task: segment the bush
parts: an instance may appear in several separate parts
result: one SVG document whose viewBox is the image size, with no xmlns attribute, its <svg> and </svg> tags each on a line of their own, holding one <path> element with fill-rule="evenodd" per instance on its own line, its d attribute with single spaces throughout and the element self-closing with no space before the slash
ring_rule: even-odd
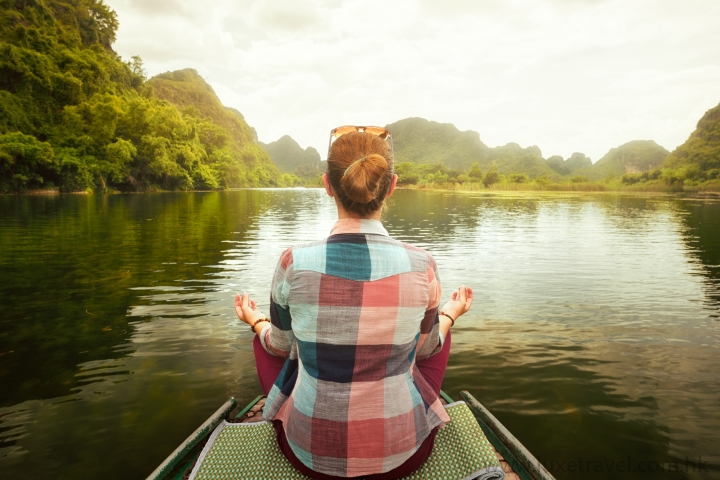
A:
<svg viewBox="0 0 720 480">
<path fill-rule="evenodd" d="M 570 180 L 573 183 L 583 183 L 588 182 L 588 177 L 580 175 L 578 175 L 571 177 Z"/>
<path fill-rule="evenodd" d="M 398 174 L 398 185 L 412 185 L 417 184 L 420 179 L 419 175 L 415 173 L 407 173 L 403 174 Z"/>
<path fill-rule="evenodd" d="M 398 185 L 411 185 L 416 184 L 420 181 L 420 176 L 417 172 L 416 165 L 411 162 L 401 162 L 395 165 L 395 172 L 398 176 Z"/>
<path fill-rule="evenodd" d="M 426 182 L 431 183 L 444 183 L 448 182 L 449 178 L 447 174 L 439 172 L 435 173 L 427 174 L 426 178 Z"/>
<path fill-rule="evenodd" d="M 636 174 L 630 173 L 628 174 L 624 174 L 621 178 L 622 183 L 626 185 L 632 185 L 640 182 L 643 181 L 642 175 L 640 174 Z"/>
<path fill-rule="evenodd" d="M 527 175 L 518 173 L 510 173 L 507 177 L 508 182 L 513 183 L 525 183 L 529 181 L 529 177 Z"/>
<path fill-rule="evenodd" d="M 665 183 L 670 186 L 682 186 L 684 181 L 684 176 L 677 171 L 673 169 L 663 169 L 662 172 L 662 178 Z"/>
</svg>

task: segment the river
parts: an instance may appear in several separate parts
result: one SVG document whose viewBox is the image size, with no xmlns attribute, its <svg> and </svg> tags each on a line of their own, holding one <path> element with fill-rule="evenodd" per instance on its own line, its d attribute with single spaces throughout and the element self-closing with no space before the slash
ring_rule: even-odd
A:
<svg viewBox="0 0 720 480">
<path fill-rule="evenodd" d="M 720 200 L 671 196 L 453 193 L 400 190 L 392 198 L 384 222 L 392 237 L 429 249 L 437 260 L 445 295 L 461 283 L 472 286 L 477 297 L 472 310 L 454 326 L 451 358 L 443 387 L 453 398 L 466 388 L 505 424 L 560 479 L 720 478 Z M 119 195 L 0 196 L 0 477 L 5 478 L 143 478 L 230 395 L 244 405 L 258 394 L 249 328 L 237 321 L 232 307 L 235 291 L 250 290 L 267 311 L 271 276 L 280 252 L 290 245 L 325 237 L 335 221 L 334 203 L 320 189 Z M 619 462 L 627 462 L 633 471 L 616 471 Z"/>
</svg>

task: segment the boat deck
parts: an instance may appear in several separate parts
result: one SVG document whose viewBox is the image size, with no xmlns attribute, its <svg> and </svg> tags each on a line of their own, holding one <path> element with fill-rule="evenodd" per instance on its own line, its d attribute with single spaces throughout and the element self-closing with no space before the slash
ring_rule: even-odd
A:
<svg viewBox="0 0 720 480">
<path fill-rule="evenodd" d="M 266 400 L 266 398 L 264 397 L 254 405 L 244 414 L 238 419 L 240 423 L 254 423 L 262 420 L 262 414 Z M 506 473 L 505 480 L 521 480 L 519 476 L 514 472 L 509 464 L 505 460 L 501 454 L 494 446 L 495 454 L 500 462 Z M 448 404 L 442 397 L 441 400 L 442 404 Z"/>
</svg>

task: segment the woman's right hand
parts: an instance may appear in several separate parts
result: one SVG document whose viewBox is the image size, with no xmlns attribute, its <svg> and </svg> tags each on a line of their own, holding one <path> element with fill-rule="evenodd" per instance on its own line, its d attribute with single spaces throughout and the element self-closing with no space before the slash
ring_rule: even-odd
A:
<svg viewBox="0 0 720 480">
<path fill-rule="evenodd" d="M 451 316 L 453 320 L 457 320 L 460 316 L 469 311 L 473 301 L 473 292 L 471 287 L 461 286 L 458 290 L 454 291 L 450 299 L 441 310 L 444 313 Z"/>
</svg>

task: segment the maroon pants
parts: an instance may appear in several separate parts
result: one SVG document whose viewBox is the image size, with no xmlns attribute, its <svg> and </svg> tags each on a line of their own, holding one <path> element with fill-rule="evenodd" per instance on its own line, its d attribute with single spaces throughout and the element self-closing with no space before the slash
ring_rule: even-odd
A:
<svg viewBox="0 0 720 480">
<path fill-rule="evenodd" d="M 260 342 L 259 338 L 255 336 L 253 346 L 258 376 L 263 392 L 267 396 L 278 376 L 285 362 L 284 358 L 271 355 L 265 351 Z M 451 336 L 449 331 L 441 351 L 428 359 L 416 362 L 416 366 L 431 387 L 439 394 L 449 357 L 451 342 Z M 437 430 L 435 428 L 416 452 L 400 466 L 386 473 L 370 475 L 362 478 L 376 480 L 392 480 L 407 476 L 421 466 L 430 455 L 432 451 Z M 274 421 L 273 425 L 275 429 L 279 448 L 294 467 L 303 474 L 311 478 L 321 480 L 341 478 L 316 472 L 308 468 L 297 458 L 289 445 L 281 421 Z"/>
</svg>

